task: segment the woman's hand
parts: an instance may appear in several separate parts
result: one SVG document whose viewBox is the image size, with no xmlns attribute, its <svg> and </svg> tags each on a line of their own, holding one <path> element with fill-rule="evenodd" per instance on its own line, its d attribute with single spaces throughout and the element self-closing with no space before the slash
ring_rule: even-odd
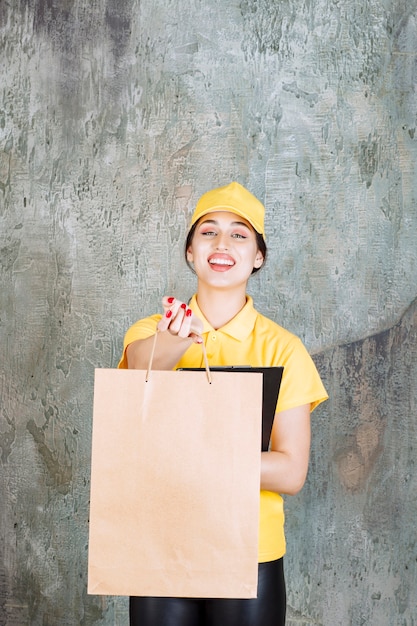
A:
<svg viewBox="0 0 417 626">
<path fill-rule="evenodd" d="M 164 314 L 157 327 L 159 331 L 167 331 L 172 335 L 182 338 L 190 338 L 196 343 L 202 343 L 202 339 L 201 334 L 203 330 L 203 323 L 192 311 L 185 303 L 173 297 L 169 297 L 165 296 L 162 301 L 164 310 Z"/>
<path fill-rule="evenodd" d="M 145 339 L 134 340 L 126 349 L 128 368 L 133 369 L 146 369 L 149 365 L 150 355 L 154 349 L 152 368 L 158 370 L 172 370 L 192 343 L 202 343 L 203 322 L 196 316 L 186 304 L 172 297 L 164 297 L 162 301 L 164 313 L 157 326 L 157 330 L 161 332 L 155 347 L 153 334 Z"/>
</svg>

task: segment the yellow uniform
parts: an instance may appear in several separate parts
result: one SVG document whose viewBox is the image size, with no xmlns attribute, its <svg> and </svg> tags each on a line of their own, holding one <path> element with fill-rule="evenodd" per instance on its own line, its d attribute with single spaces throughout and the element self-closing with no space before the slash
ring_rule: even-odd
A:
<svg viewBox="0 0 417 626">
<path fill-rule="evenodd" d="M 202 320 L 204 325 L 202 334 L 210 366 L 238 365 L 263 366 L 284 366 L 284 371 L 277 406 L 277 412 L 310 403 L 312 410 L 328 397 L 312 359 L 300 339 L 254 309 L 252 298 L 248 296 L 245 307 L 228 323 L 220 329 L 213 329 L 199 309 L 195 295 L 188 306 Z M 281 558 L 285 552 L 284 520 L 283 499 L 279 494 L 261 490 L 260 507 L 259 563 Z M 127 332 L 124 341 L 124 352 L 118 367 L 127 369 L 126 349 L 133 341 L 146 338 L 154 334 L 161 315 L 157 314 L 136 322 Z M 201 345 L 192 344 L 175 367 L 204 367 Z"/>
</svg>

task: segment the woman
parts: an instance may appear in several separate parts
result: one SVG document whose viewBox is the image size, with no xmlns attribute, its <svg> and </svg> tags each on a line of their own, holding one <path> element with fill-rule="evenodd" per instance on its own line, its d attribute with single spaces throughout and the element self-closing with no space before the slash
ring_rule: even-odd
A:
<svg viewBox="0 0 417 626">
<path fill-rule="evenodd" d="M 201 197 L 195 209 L 185 247 L 186 262 L 192 264 L 197 277 L 197 291 L 188 305 L 171 296 L 163 298 L 164 315 L 154 315 L 136 323 L 126 333 L 123 356 L 118 367 L 147 369 L 155 332 L 160 330 L 153 360 L 153 368 L 167 370 L 179 367 L 202 367 L 202 349 L 198 344 L 204 342 L 210 365 L 285 366 L 270 443 L 269 451 L 261 452 L 261 487 L 258 595 L 256 599 L 204 599 L 131 597 L 130 602 L 130 626 L 279 626 L 285 623 L 286 597 L 282 558 L 285 552 L 284 519 L 282 494 L 294 495 L 302 488 L 307 474 L 310 444 L 310 413 L 327 395 L 313 362 L 299 339 L 256 311 L 246 291 L 249 276 L 261 268 L 267 258 L 264 234 L 264 205 L 239 183 L 234 183 L 208 192 Z"/>
</svg>

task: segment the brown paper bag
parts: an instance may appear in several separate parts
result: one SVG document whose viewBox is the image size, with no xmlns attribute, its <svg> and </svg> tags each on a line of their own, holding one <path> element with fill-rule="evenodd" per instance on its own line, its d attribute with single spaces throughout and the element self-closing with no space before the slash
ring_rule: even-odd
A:
<svg viewBox="0 0 417 626">
<path fill-rule="evenodd" d="M 210 385 L 205 372 L 159 371 L 125 370 L 97 369 L 95 374 L 90 511 L 88 592 L 94 594 L 184 597 L 222 597 L 245 598 L 256 597 L 260 472 L 262 374 L 213 372 Z"/>
</svg>

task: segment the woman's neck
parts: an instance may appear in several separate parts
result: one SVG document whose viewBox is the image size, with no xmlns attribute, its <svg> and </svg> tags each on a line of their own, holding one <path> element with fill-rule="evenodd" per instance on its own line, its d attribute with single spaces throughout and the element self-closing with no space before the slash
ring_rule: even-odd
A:
<svg viewBox="0 0 417 626">
<path fill-rule="evenodd" d="M 197 302 L 199 307 L 206 319 L 215 330 L 225 325 L 239 313 L 246 303 L 246 289 L 227 290 L 219 289 L 206 289 L 199 286 L 197 293 Z"/>
</svg>

